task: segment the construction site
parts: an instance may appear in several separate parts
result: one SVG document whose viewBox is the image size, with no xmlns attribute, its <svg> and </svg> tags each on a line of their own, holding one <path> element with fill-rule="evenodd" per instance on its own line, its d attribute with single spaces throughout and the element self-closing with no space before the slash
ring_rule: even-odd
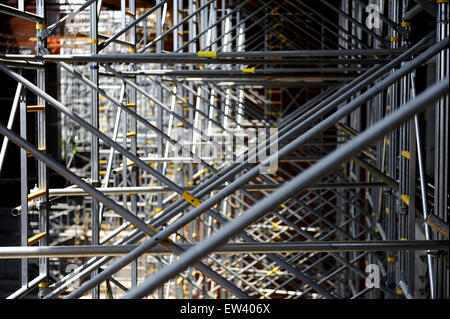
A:
<svg viewBox="0 0 450 319">
<path fill-rule="evenodd" d="M 449 34 L 449 0 L 15 0 L 5 0 L 0 3 L 0 213 L 0 299 L 449 299 Z"/>
</svg>

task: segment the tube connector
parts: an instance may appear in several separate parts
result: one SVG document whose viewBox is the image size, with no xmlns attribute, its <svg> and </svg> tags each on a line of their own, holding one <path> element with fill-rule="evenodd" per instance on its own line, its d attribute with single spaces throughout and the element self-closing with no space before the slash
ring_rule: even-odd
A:
<svg viewBox="0 0 450 319">
<path fill-rule="evenodd" d="M 186 200 L 188 202 L 195 207 L 199 206 L 202 203 L 200 199 L 197 198 L 189 192 L 187 191 L 186 191 L 182 194 L 182 198 Z"/>
<path fill-rule="evenodd" d="M 217 56 L 217 51 L 199 51 L 197 55 L 198 55 L 199 58 L 216 58 Z"/>
</svg>

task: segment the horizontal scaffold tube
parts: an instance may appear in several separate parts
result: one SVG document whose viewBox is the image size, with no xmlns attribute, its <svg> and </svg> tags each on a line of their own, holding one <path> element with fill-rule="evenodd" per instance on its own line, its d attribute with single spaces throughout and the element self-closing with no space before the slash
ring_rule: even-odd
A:
<svg viewBox="0 0 450 319">
<path fill-rule="evenodd" d="M 342 63 L 342 60 L 335 58 L 325 58 L 279 58 L 275 59 L 257 58 L 246 59 L 244 58 L 235 58 L 207 60 L 200 58 L 196 59 L 192 58 L 187 59 L 183 58 L 176 59 L 173 63 L 179 63 L 222 64 L 256 64 L 279 65 L 285 64 L 294 65 L 338 65 Z M 46 56 L 49 60 L 38 62 L 38 58 L 34 59 L 36 61 L 32 62 L 26 59 L 15 59 L 10 55 L 7 57 L 0 55 L 0 62 L 13 66 L 23 68 L 44 68 L 43 62 L 73 62 L 70 58 L 66 56 L 54 59 L 50 57 L 57 57 L 57 55 Z M 349 60 L 346 60 L 346 64 L 354 64 L 369 65 L 382 64 L 391 61 L 391 58 L 388 57 L 384 58 L 357 58 Z M 163 58 L 159 58 L 151 63 L 169 63 Z M 88 58 L 84 55 L 80 56 L 83 60 Z M 83 61 L 76 61 L 79 62 L 85 62 Z"/>
<path fill-rule="evenodd" d="M 25 19 L 31 21 L 39 23 L 43 23 L 44 19 L 43 17 L 30 12 L 20 10 L 16 8 L 2 4 L 0 4 L 0 13 L 2 13 L 6 14 Z"/>
<path fill-rule="evenodd" d="M 397 55 L 403 53 L 404 49 L 355 49 L 353 50 L 303 50 L 283 51 L 225 52 L 205 51 L 208 52 L 213 52 L 215 57 L 201 57 L 201 53 L 177 53 L 145 54 L 81 54 L 75 55 L 69 54 L 55 55 L 57 54 L 46 55 L 4 54 L 0 55 L 0 59 L 8 60 L 27 61 L 34 61 L 57 62 L 61 61 L 74 62 L 91 62 L 108 63 L 112 62 L 149 63 L 155 63 L 159 62 L 170 63 L 183 63 L 180 61 L 193 61 L 190 63 L 209 63 L 216 64 L 221 59 L 234 58 L 228 63 L 235 63 L 235 59 L 244 58 L 260 58 L 262 57 L 271 58 L 275 57 L 282 58 L 317 57 L 342 56 L 376 56 Z"/>
<path fill-rule="evenodd" d="M 169 188 L 162 186 L 144 186 L 140 187 L 119 187 L 97 188 L 101 192 L 107 195 L 128 193 L 131 194 L 156 193 L 169 192 L 174 191 Z M 388 186 L 384 183 L 380 182 L 345 182 L 341 183 L 326 183 L 316 184 L 309 187 L 307 189 L 344 189 L 379 187 Z M 49 189 L 49 196 L 83 196 L 88 195 L 88 193 L 78 188 L 69 188 L 67 189 Z M 242 188 L 248 191 L 262 191 L 260 190 L 268 191 L 276 189 L 280 187 L 280 184 L 253 184 L 249 185 L 243 185 Z M 189 191 L 196 188 L 193 186 L 184 186 L 183 189 Z M 216 189 L 220 189 L 225 186 L 221 186 Z"/>
<path fill-rule="evenodd" d="M 120 72 L 124 75 L 128 76 L 143 75 L 155 76 L 158 75 L 172 77 L 193 77 L 197 78 L 210 77 L 261 77 L 272 76 L 281 77 L 288 76 L 305 75 L 326 72 L 328 76 L 331 73 L 358 72 L 367 71 L 367 68 L 355 67 L 318 67 L 314 68 L 302 68 L 288 69 L 284 68 L 262 69 L 248 68 L 233 70 L 155 70 L 151 69 L 147 70 L 129 71 Z M 114 73 L 101 73 L 101 75 L 107 75 L 114 76 Z"/>
<path fill-rule="evenodd" d="M 402 241 L 369 241 L 365 242 L 359 241 L 302 242 L 240 243 L 232 243 L 226 244 L 215 250 L 211 253 L 218 254 L 251 253 L 284 253 L 317 252 L 385 251 L 392 250 L 398 251 L 403 250 L 409 251 L 420 250 L 448 250 L 449 246 L 449 240 L 432 240 Z M 88 245 L 79 246 L 48 246 L 26 247 L 19 246 L 15 247 L 0 247 L 0 259 L 33 258 L 49 258 L 56 257 L 60 258 L 77 257 L 110 256 L 119 256 L 127 254 L 138 245 L 100 245 L 96 246 Z M 169 255 L 174 253 L 159 247 L 155 247 L 148 251 L 147 254 L 156 255 Z M 195 244 L 180 244 L 181 249 L 191 249 Z"/>
</svg>

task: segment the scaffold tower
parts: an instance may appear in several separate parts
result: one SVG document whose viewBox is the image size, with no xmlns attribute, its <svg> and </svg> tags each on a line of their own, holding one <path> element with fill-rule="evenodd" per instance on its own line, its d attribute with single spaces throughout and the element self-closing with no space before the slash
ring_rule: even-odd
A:
<svg viewBox="0 0 450 319">
<path fill-rule="evenodd" d="M 113 0 L 10 0 L 0 3 L 0 67 L 3 107 L 1 120 L 0 185 L 0 224 L 10 225 L 0 232 L 0 297 L 10 299 L 26 298 L 161 299 L 449 299 L 449 215 L 449 0 Z M 8 289 L 5 281 L 14 273 L 18 274 Z"/>
</svg>

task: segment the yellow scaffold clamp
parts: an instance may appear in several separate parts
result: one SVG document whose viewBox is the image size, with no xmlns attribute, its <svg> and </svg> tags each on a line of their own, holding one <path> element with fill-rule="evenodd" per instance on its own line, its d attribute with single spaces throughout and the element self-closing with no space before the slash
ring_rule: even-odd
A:
<svg viewBox="0 0 450 319">
<path fill-rule="evenodd" d="M 197 55 L 198 55 L 199 58 L 216 58 L 217 56 L 217 51 L 199 51 Z"/>
<path fill-rule="evenodd" d="M 402 201 L 407 205 L 409 206 L 409 196 L 406 194 L 402 194 L 401 197 Z"/>
<path fill-rule="evenodd" d="M 391 36 L 393 37 L 390 37 L 390 42 L 398 42 L 399 40 L 399 38 L 395 36 Z"/>
<path fill-rule="evenodd" d="M 411 27 L 411 22 L 407 21 L 402 21 L 401 24 L 402 27 Z"/>
<path fill-rule="evenodd" d="M 50 281 L 43 281 L 39 283 L 38 286 L 40 288 L 45 288 L 50 286 Z"/>
<path fill-rule="evenodd" d="M 253 67 L 251 68 L 246 68 L 242 69 L 242 73 L 253 74 L 255 74 L 255 68 Z"/>
<path fill-rule="evenodd" d="M 182 194 L 182 198 L 186 200 L 188 202 L 195 207 L 199 206 L 202 203 L 200 199 L 197 198 L 189 192 L 187 191 L 186 191 Z"/>
<path fill-rule="evenodd" d="M 278 275 L 282 274 L 281 273 L 278 268 L 277 266 L 276 268 L 274 268 L 270 270 L 267 272 L 267 276 Z"/>
<path fill-rule="evenodd" d="M 28 201 L 34 200 L 34 199 L 42 197 L 46 195 L 46 190 L 36 190 L 34 191 L 27 196 Z"/>
<path fill-rule="evenodd" d="M 34 244 L 39 241 L 46 236 L 46 232 L 41 232 L 37 234 L 32 236 L 33 237 L 28 238 L 27 243 L 30 246 Z"/>
<path fill-rule="evenodd" d="M 388 262 L 391 263 L 397 262 L 397 258 L 393 256 L 388 256 L 387 259 Z"/>
</svg>

